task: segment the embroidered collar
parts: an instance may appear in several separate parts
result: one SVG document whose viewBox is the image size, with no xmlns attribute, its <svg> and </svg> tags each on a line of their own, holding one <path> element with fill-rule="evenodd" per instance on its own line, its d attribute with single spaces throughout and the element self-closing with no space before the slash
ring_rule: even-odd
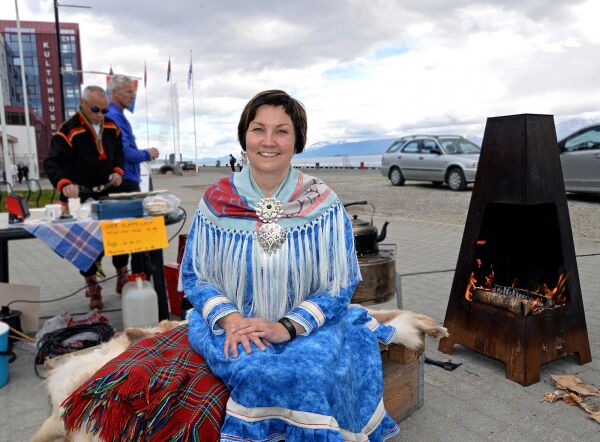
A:
<svg viewBox="0 0 600 442">
<path fill-rule="evenodd" d="M 207 190 L 200 204 L 200 210 L 211 222 L 221 227 L 248 230 L 254 230 L 263 225 L 256 212 L 257 205 L 266 197 L 252 178 L 250 170 L 251 166 L 247 166 L 242 171 L 220 181 Z M 278 224 L 285 227 L 298 226 L 314 219 L 324 213 L 337 199 L 336 195 L 322 180 L 303 173 L 291 167 L 289 173 L 272 196 L 283 204 L 283 209 Z"/>
<path fill-rule="evenodd" d="M 87 117 L 80 106 L 78 112 L 79 118 L 82 125 L 88 130 L 89 130 L 94 140 L 98 154 L 99 154 L 98 159 L 102 160 L 106 159 L 106 153 L 103 144 L 104 119 L 101 121 L 99 134 L 98 135 L 92 124 Z"/>
</svg>

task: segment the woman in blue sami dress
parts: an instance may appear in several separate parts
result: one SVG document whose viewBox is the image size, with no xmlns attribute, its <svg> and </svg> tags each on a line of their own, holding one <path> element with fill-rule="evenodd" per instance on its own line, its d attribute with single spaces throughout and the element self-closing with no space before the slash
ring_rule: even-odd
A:
<svg viewBox="0 0 600 442">
<path fill-rule="evenodd" d="M 181 269 L 181 282 L 186 296 L 194 307 L 189 319 L 189 339 L 192 347 L 206 359 L 212 371 L 225 382 L 231 394 L 221 432 L 221 441 L 381 441 L 396 435 L 400 429 L 385 412 L 382 399 L 383 385 L 378 342 L 391 343 L 395 336 L 394 328 L 376 323 L 361 307 L 349 307 L 352 293 L 361 279 L 352 236 L 351 224 L 338 197 L 324 182 L 290 167 L 293 155 L 302 151 L 306 142 L 307 119 L 303 106 L 283 91 L 272 90 L 259 93 L 245 107 L 238 126 L 238 137 L 243 150 L 248 154 L 249 166 L 209 188 L 201 201 L 191 228 Z"/>
</svg>

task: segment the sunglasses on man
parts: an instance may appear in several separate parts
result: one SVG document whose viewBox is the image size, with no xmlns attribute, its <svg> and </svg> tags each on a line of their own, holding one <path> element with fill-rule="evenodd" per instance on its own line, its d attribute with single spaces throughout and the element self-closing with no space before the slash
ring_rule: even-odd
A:
<svg viewBox="0 0 600 442">
<path fill-rule="evenodd" d="M 85 101 L 88 105 L 92 113 L 98 113 L 100 112 L 105 115 L 106 114 L 109 112 L 109 108 L 108 107 L 104 108 L 101 109 L 100 107 L 96 106 L 91 106 L 89 102 L 88 101 L 84 99 L 83 101 Z"/>
</svg>

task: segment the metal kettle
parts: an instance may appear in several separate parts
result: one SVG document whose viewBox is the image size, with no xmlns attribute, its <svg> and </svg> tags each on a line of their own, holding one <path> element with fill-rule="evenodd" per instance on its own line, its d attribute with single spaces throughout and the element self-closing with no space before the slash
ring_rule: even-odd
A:
<svg viewBox="0 0 600 442">
<path fill-rule="evenodd" d="M 375 210 L 374 206 L 366 201 L 356 201 L 350 203 L 344 204 L 345 208 L 355 205 L 369 205 L 373 208 L 373 212 L 371 216 L 371 222 L 365 221 L 358 218 L 358 215 L 353 215 L 351 222 L 356 251 L 359 256 L 376 254 L 379 252 L 378 243 L 384 240 L 386 236 L 387 228 L 389 222 L 385 221 L 379 234 L 377 228 L 373 224 L 372 218 Z"/>
</svg>

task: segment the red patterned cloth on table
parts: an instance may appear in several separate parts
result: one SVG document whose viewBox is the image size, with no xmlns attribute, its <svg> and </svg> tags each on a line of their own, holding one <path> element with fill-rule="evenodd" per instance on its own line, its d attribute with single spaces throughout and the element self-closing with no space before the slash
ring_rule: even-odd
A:
<svg viewBox="0 0 600 442">
<path fill-rule="evenodd" d="M 81 429 L 94 433 L 104 441 L 170 441 L 218 441 L 229 393 L 224 384 L 212 374 L 203 357 L 191 349 L 188 342 L 188 329 L 186 324 L 155 337 L 143 339 L 104 366 L 86 383 L 69 396 L 63 404 L 62 416 L 67 430 L 74 431 Z"/>
</svg>

